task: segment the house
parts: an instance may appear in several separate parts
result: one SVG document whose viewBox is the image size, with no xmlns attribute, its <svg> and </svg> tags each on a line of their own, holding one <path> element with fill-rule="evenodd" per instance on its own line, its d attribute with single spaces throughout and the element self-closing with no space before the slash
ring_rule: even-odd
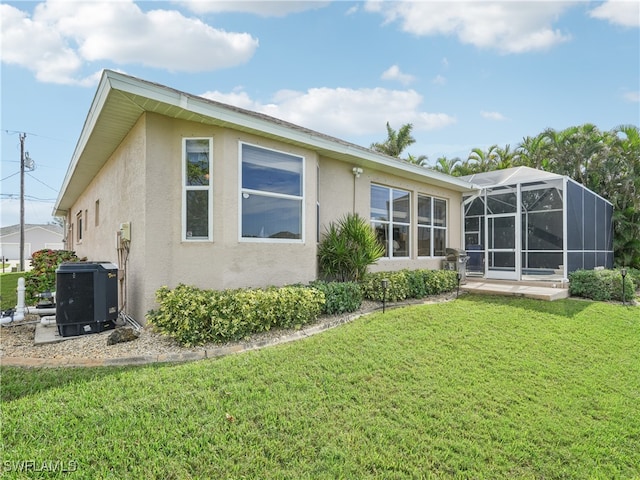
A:
<svg viewBox="0 0 640 480">
<path fill-rule="evenodd" d="M 120 268 L 122 309 L 140 321 L 155 304 L 155 293 L 162 285 L 172 288 L 181 283 L 215 289 L 306 283 L 318 278 L 317 249 L 323 232 L 330 223 L 353 211 L 370 220 L 387 251 L 371 270 L 441 269 L 446 247 L 467 249 L 470 269 L 487 278 L 523 280 L 529 277 L 565 279 L 574 269 L 612 265 L 612 204 L 568 178 L 523 167 L 457 179 L 272 117 L 206 99 L 113 71 L 104 71 L 54 208 L 54 216 L 65 217 L 67 248 L 92 261 L 111 261 Z"/>
<path fill-rule="evenodd" d="M 469 270 L 479 272 L 486 278 L 517 280 L 532 280 L 541 279 L 565 281 L 569 273 L 579 269 L 592 269 L 598 267 L 613 268 L 613 204 L 568 177 L 522 166 L 461 177 L 482 188 L 478 192 L 463 195 L 464 225 L 464 247 L 469 253 Z"/>
<path fill-rule="evenodd" d="M 469 182 L 426 169 L 278 119 L 206 99 L 112 71 L 104 71 L 54 208 L 54 215 L 64 217 L 67 230 L 67 248 L 92 261 L 111 261 L 120 267 L 122 305 L 139 322 L 155 304 L 155 292 L 163 285 L 174 287 L 180 283 L 215 289 L 277 285 L 311 281 L 317 278 L 317 245 L 326 226 L 351 211 L 370 219 L 387 250 L 373 270 L 440 269 L 446 247 L 462 247 L 462 195 L 476 194 L 477 188 Z"/>
<path fill-rule="evenodd" d="M 60 225 L 50 224 L 24 224 L 24 260 L 30 259 L 33 252 L 43 249 L 64 249 L 63 236 L 63 229 Z M 13 263 L 19 263 L 20 259 L 20 224 L 0 228 L 0 256 L 6 259 Z"/>
</svg>

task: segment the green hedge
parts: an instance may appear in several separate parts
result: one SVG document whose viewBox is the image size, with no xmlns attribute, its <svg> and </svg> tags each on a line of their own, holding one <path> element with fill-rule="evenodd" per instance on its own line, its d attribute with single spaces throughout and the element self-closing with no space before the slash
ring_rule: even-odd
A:
<svg viewBox="0 0 640 480">
<path fill-rule="evenodd" d="M 172 290 L 164 286 L 155 293 L 159 308 L 148 312 L 147 320 L 161 332 L 173 337 L 182 345 L 189 346 L 212 342 L 219 343 L 244 338 L 250 335 L 276 327 L 287 328 L 298 328 L 316 319 L 322 311 L 325 301 L 324 293 L 314 288 L 296 286 L 262 289 L 244 289 L 220 291 L 199 289 L 191 286 L 181 285 Z"/>
<path fill-rule="evenodd" d="M 325 303 L 322 313 L 330 315 L 353 312 L 359 309 L 363 300 L 363 296 L 362 289 L 359 283 L 353 282 L 336 282 L 314 281 L 309 286 L 323 292 L 325 297 Z"/>
<path fill-rule="evenodd" d="M 457 275 L 456 271 L 440 270 L 400 270 L 402 271 L 368 273 L 362 283 L 364 297 L 371 300 L 382 301 L 385 294 L 382 287 L 382 279 L 388 279 L 388 285 L 386 293 L 386 301 L 395 302 L 411 298 L 419 299 L 431 295 L 435 295 L 455 290 L 457 286 Z"/>
<path fill-rule="evenodd" d="M 578 270 L 569 274 L 569 292 L 571 296 L 583 297 L 599 301 L 610 301 L 608 300 L 622 301 L 623 290 L 620 270 Z M 633 275 L 627 275 L 625 278 L 625 295 L 627 301 L 634 297 L 636 286 L 633 280 Z"/>
<path fill-rule="evenodd" d="M 64 262 L 76 262 L 80 260 L 73 251 L 44 249 L 36 251 L 32 254 L 31 263 L 32 269 L 24 274 L 25 280 L 25 301 L 28 306 L 37 302 L 39 293 L 52 292 L 56 290 L 56 276 L 55 272 L 59 265 Z"/>
</svg>

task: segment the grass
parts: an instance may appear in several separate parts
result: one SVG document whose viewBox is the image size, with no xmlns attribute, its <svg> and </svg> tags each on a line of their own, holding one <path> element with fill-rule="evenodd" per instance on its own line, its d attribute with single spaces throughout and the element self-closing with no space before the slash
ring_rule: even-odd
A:
<svg viewBox="0 0 640 480">
<path fill-rule="evenodd" d="M 15 273 L 4 273 L 0 274 L 0 309 L 4 311 L 15 307 L 17 303 L 17 292 L 16 290 L 19 276 L 24 276 L 24 272 L 19 272 Z"/>
<path fill-rule="evenodd" d="M 409 307 L 376 314 L 302 341 L 250 353 L 180 365 L 83 369 L 22 369 L 2 367 L 2 462 L 5 478 L 25 478 L 15 471 L 27 462 L 60 462 L 71 470 L 64 478 L 173 479 L 219 478 L 312 479 L 359 478 L 640 478 L 640 312 L 636 307 L 572 300 L 553 302 L 469 295 L 450 303 Z M 57 475 L 41 470 L 41 478 Z"/>
</svg>

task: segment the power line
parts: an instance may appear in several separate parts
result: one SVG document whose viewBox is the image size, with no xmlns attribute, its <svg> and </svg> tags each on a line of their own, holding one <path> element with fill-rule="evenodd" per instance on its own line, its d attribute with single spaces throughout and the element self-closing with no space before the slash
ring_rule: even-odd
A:
<svg viewBox="0 0 640 480">
<path fill-rule="evenodd" d="M 43 185 L 52 190 L 55 192 L 59 191 L 58 190 L 48 185 L 35 177 L 34 175 L 28 174 L 30 178 L 31 177 L 32 178 Z"/>
<path fill-rule="evenodd" d="M 4 178 L 0 179 L 0 181 L 3 181 L 8 179 L 16 175 L 20 174 L 19 170 L 18 172 L 15 172 L 15 173 L 8 176 Z"/>
</svg>

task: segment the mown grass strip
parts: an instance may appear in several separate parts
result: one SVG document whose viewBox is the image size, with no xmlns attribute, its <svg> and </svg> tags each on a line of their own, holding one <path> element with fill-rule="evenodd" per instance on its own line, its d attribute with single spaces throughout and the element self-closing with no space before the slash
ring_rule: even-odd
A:
<svg viewBox="0 0 640 480">
<path fill-rule="evenodd" d="M 73 459 L 79 467 L 66 478 L 609 478 L 640 477 L 640 317 L 637 308 L 571 300 L 550 303 L 521 299 L 468 296 L 449 303 L 405 308 L 367 316 L 352 323 L 298 342 L 218 360 L 166 366 L 86 369 L 2 369 L 3 461 Z M 8 479 L 17 474 L 5 470 Z"/>
</svg>

